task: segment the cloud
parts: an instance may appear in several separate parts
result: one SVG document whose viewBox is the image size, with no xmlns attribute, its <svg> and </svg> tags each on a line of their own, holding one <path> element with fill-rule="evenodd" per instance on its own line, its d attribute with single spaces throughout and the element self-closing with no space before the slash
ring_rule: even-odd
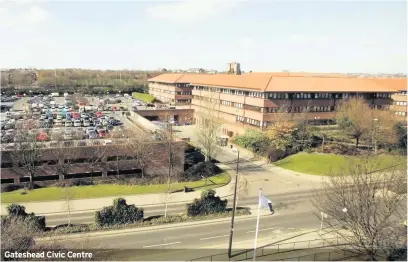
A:
<svg viewBox="0 0 408 262">
<path fill-rule="evenodd" d="M 51 15 L 44 9 L 39 6 L 35 5 L 30 5 L 28 0 L 25 1 L 26 5 L 21 5 L 17 6 L 15 5 L 7 4 L 8 2 L 0 8 L 0 27 L 16 27 L 25 26 L 36 25 L 47 20 Z M 0 2 L 1 3 L 5 2 Z"/>
<path fill-rule="evenodd" d="M 182 22 L 198 20 L 218 15 L 227 11 L 235 7 L 238 1 L 228 0 L 191 0 L 187 1 L 185 0 L 180 2 L 173 2 L 169 3 L 157 4 L 146 9 L 146 13 L 151 17 L 155 19 L 167 20 L 171 21 Z"/>
</svg>

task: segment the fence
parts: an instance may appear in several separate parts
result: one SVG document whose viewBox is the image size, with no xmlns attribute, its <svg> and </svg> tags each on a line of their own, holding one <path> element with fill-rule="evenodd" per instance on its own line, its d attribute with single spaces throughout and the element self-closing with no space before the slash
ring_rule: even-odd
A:
<svg viewBox="0 0 408 262">
<path fill-rule="evenodd" d="M 354 256 L 352 252 L 345 250 L 340 250 L 340 247 L 348 246 L 345 244 L 339 243 L 339 238 L 330 238 L 326 239 L 321 239 L 311 240 L 292 242 L 288 242 L 277 244 L 266 245 L 258 248 L 256 252 L 256 257 L 266 261 L 276 261 L 295 260 L 302 261 L 304 260 L 311 261 L 344 260 Z M 232 258 L 228 258 L 228 254 L 224 253 L 206 256 L 190 260 L 191 261 L 244 261 L 253 259 L 253 249 L 233 253 Z M 334 250 L 320 252 L 322 248 L 331 248 Z M 296 251 L 296 255 L 292 254 Z"/>
</svg>

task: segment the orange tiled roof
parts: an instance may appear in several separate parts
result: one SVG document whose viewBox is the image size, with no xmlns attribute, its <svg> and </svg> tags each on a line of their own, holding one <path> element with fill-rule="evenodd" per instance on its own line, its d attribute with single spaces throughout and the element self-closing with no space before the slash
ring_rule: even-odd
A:
<svg viewBox="0 0 408 262">
<path fill-rule="evenodd" d="M 372 80 L 375 81 L 378 83 L 378 84 L 389 87 L 397 91 L 402 91 L 407 90 L 407 78 L 376 78 Z"/>
<path fill-rule="evenodd" d="M 194 85 L 203 85 L 217 87 L 227 87 L 239 89 L 275 92 L 395 92 L 396 88 L 394 84 L 390 85 L 385 81 L 377 81 L 377 79 L 365 78 L 339 77 L 315 76 L 311 77 L 301 76 L 287 76 L 271 73 L 253 73 L 249 74 L 239 75 L 217 74 L 213 75 L 203 74 L 164 74 L 148 80 L 151 81 L 169 83 L 190 83 Z"/>
</svg>

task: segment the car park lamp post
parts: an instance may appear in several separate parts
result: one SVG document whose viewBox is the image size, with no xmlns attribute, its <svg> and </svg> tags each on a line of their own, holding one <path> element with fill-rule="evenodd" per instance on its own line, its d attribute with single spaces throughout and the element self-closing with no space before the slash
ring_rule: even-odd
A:
<svg viewBox="0 0 408 262">
<path fill-rule="evenodd" d="M 232 150 L 237 152 L 236 177 L 235 178 L 234 192 L 233 203 L 233 205 L 231 223 L 229 240 L 228 255 L 229 258 L 233 257 L 232 256 L 232 244 L 234 227 L 234 223 L 236 207 L 237 191 L 238 182 L 239 166 L 239 150 L 235 149 Z"/>
</svg>

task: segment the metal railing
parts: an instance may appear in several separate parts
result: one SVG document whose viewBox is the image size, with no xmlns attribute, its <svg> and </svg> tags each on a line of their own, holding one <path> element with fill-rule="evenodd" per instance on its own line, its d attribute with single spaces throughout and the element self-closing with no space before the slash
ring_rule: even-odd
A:
<svg viewBox="0 0 408 262">
<path fill-rule="evenodd" d="M 263 260 L 276 260 L 280 261 L 287 260 L 294 260 L 296 257 L 299 260 L 318 261 L 325 260 L 343 260 L 343 258 L 351 257 L 352 256 L 350 252 L 346 250 L 337 250 L 322 252 L 318 252 L 318 248 L 339 248 L 342 246 L 347 246 L 348 244 L 339 243 L 339 237 L 323 239 L 308 240 L 265 245 L 257 249 L 256 256 Z M 243 261 L 253 259 L 253 249 L 248 249 L 246 250 L 233 253 L 232 258 L 228 258 L 228 254 L 226 252 L 193 259 L 189 261 Z M 302 255 L 290 256 L 294 251 L 298 252 L 303 251 L 307 253 Z M 302 258 L 309 258 L 307 259 L 300 259 Z M 269 258 L 264 259 L 265 257 Z"/>
</svg>

